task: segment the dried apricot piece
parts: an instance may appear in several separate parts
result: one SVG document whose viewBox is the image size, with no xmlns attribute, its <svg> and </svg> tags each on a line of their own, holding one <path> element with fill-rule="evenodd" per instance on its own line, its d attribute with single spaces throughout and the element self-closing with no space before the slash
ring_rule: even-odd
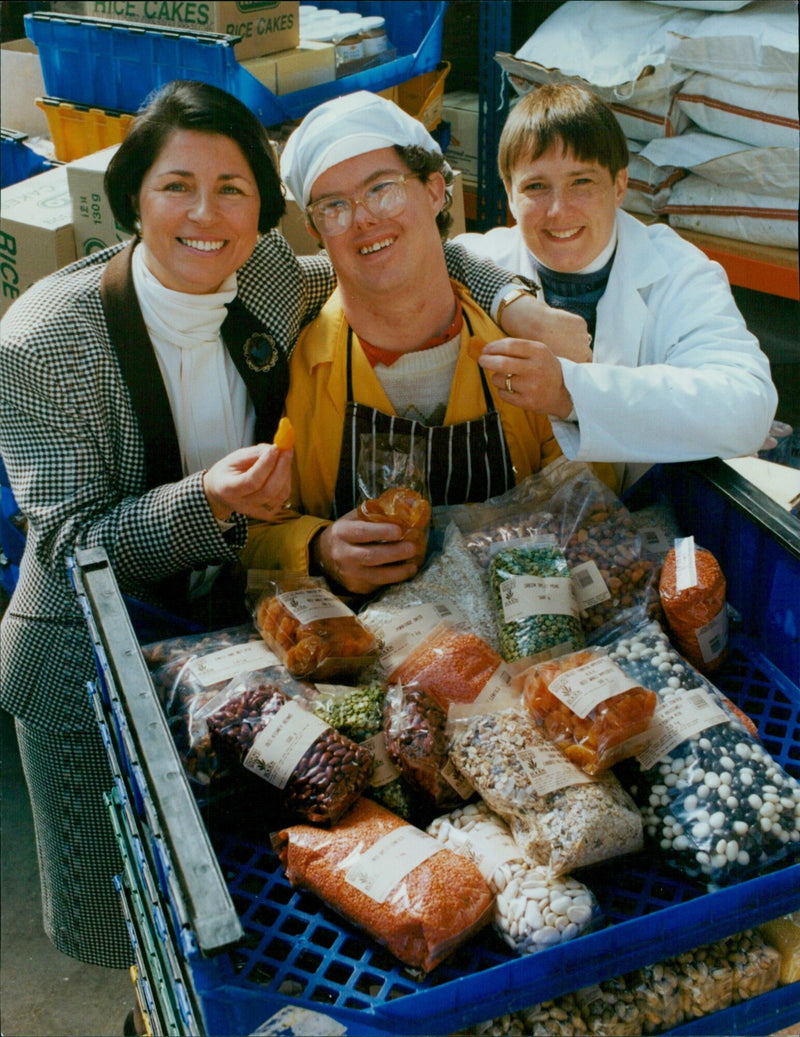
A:
<svg viewBox="0 0 800 1037">
<path fill-rule="evenodd" d="M 289 418 L 284 416 L 280 420 L 272 444 L 280 449 L 287 450 L 292 449 L 295 443 L 295 430 Z"/>
</svg>

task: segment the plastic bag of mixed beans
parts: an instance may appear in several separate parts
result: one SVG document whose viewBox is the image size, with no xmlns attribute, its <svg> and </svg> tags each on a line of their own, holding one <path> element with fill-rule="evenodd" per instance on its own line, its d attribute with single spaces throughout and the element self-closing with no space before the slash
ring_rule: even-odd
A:
<svg viewBox="0 0 800 1037">
<path fill-rule="evenodd" d="M 614 769 L 641 809 L 647 837 L 667 863 L 713 889 L 740 881 L 800 852 L 800 783 L 772 758 L 753 731 L 752 725 L 718 688 L 698 672 L 676 651 L 662 627 L 655 622 L 643 625 L 608 644 L 609 655 L 632 679 L 656 691 L 659 700 L 651 725 L 651 738 L 642 752 Z"/>
<path fill-rule="evenodd" d="M 552 535 L 566 557 L 578 606 L 578 613 L 587 642 L 591 643 L 659 608 L 655 583 L 659 562 L 644 550 L 641 538 L 629 511 L 588 465 L 561 458 L 539 473 L 533 474 L 505 494 L 477 505 L 461 505 L 448 513 L 461 530 L 467 546 L 485 567 L 490 563 L 492 545 L 533 536 Z"/>
<path fill-rule="evenodd" d="M 223 757 L 260 777 L 272 787 L 282 807 L 311 822 L 332 823 L 342 816 L 363 792 L 372 774 L 374 759 L 370 748 L 354 743 L 314 715 L 304 698 L 292 698 L 273 681 L 273 670 L 260 670 L 243 676 L 230 683 L 204 710 L 212 744 Z"/>
<path fill-rule="evenodd" d="M 532 718 L 520 708 L 493 713 L 451 717 L 448 726 L 450 760 L 490 808 L 507 822 L 525 861 L 545 867 L 550 876 L 562 875 L 591 864 L 642 849 L 642 820 L 635 804 L 610 771 L 591 779 L 540 734 Z"/>
</svg>

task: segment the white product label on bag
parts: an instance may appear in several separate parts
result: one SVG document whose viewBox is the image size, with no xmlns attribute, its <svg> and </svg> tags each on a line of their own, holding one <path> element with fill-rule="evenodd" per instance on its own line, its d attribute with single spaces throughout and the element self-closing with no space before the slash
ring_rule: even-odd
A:
<svg viewBox="0 0 800 1037">
<path fill-rule="evenodd" d="M 682 538 L 676 538 L 674 542 L 676 570 L 676 593 L 698 585 L 697 584 L 696 557 L 694 536 Z"/>
<path fill-rule="evenodd" d="M 381 663 L 389 675 L 405 662 L 412 652 L 428 638 L 442 622 L 458 623 L 462 621 L 461 614 L 444 601 L 407 607 L 399 610 L 391 622 L 391 628 L 383 626 L 373 629 L 384 645 L 380 655 Z"/>
<path fill-rule="evenodd" d="M 523 620 L 531 616 L 542 615 L 560 615 L 575 616 L 576 612 L 571 577 L 540 577 L 528 575 L 510 577 L 501 584 L 500 591 L 504 619 L 506 623 Z"/>
<path fill-rule="evenodd" d="M 564 672 L 554 679 L 548 686 L 551 693 L 566 705 L 581 718 L 585 718 L 599 703 L 640 685 L 629 677 L 620 667 L 605 655 L 600 655 L 586 664 Z"/>
<path fill-rule="evenodd" d="M 572 585 L 579 610 L 591 608 L 611 598 L 611 594 L 596 564 L 592 559 L 572 567 L 571 574 Z"/>
<path fill-rule="evenodd" d="M 501 663 L 494 672 L 475 699 L 468 703 L 450 703 L 448 707 L 448 719 L 454 719 L 468 716 L 499 712 L 506 709 L 519 707 L 520 692 L 513 688 L 514 673 L 506 663 Z"/>
<path fill-rule="evenodd" d="M 289 701 L 275 714 L 270 718 L 267 726 L 257 734 L 243 762 L 244 766 L 274 786 L 281 789 L 285 787 L 302 757 L 315 740 L 328 729 L 329 725 L 295 702 Z"/>
<path fill-rule="evenodd" d="M 715 660 L 727 648 L 728 638 L 728 616 L 727 609 L 724 604 L 719 613 L 707 624 L 697 629 L 695 634 L 704 662 L 709 663 Z"/>
<path fill-rule="evenodd" d="M 659 701 L 647 731 L 647 745 L 636 757 L 643 770 L 648 770 L 667 757 L 676 748 L 688 739 L 713 726 L 730 721 L 730 717 L 718 704 L 705 688 L 699 687 L 672 695 L 665 701 Z"/>
<path fill-rule="evenodd" d="M 345 874 L 346 881 L 376 902 L 383 903 L 392 891 L 408 874 L 425 861 L 445 847 L 431 836 L 409 825 L 403 825 L 380 838 L 368 849 L 360 854 Z"/>
<path fill-rule="evenodd" d="M 355 616 L 352 610 L 338 598 L 325 588 L 320 587 L 279 593 L 277 597 L 280 602 L 301 625 L 324 619 Z"/>
<path fill-rule="evenodd" d="M 560 789 L 580 784 L 592 782 L 591 778 L 568 760 L 555 745 L 542 743 L 520 750 L 518 760 L 526 774 L 532 789 L 539 796 L 545 796 Z"/>
<path fill-rule="evenodd" d="M 386 748 L 384 732 L 381 732 L 361 743 L 373 751 L 374 766 L 369 785 L 376 788 L 382 787 L 394 781 L 401 773 L 388 756 Z"/>
<path fill-rule="evenodd" d="M 189 665 L 189 671 L 194 678 L 206 688 L 223 681 L 228 681 L 241 674 L 279 664 L 278 658 L 261 639 L 244 643 L 227 647 L 194 660 Z"/>
</svg>

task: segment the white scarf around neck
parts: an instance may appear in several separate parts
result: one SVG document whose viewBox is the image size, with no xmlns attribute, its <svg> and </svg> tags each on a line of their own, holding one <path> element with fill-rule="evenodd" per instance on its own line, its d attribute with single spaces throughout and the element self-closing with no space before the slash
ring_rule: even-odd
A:
<svg viewBox="0 0 800 1037">
<path fill-rule="evenodd" d="M 184 476 L 204 470 L 235 449 L 254 442 L 255 413 L 244 383 L 223 343 L 220 330 L 227 313 L 226 305 L 237 295 L 236 273 L 231 274 L 218 292 L 206 294 L 184 293 L 165 288 L 146 265 L 146 245 L 140 243 L 134 250 L 132 260 L 133 283 L 146 327 L 155 351 L 169 400 L 177 433 Z"/>
</svg>

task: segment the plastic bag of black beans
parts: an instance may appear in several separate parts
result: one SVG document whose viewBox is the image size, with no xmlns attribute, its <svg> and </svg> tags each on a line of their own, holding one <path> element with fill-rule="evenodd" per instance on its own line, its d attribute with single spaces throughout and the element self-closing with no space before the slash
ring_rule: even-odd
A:
<svg viewBox="0 0 800 1037">
<path fill-rule="evenodd" d="M 636 801 L 643 816 L 645 835 L 668 863 L 712 889 L 739 882 L 800 852 L 800 783 L 770 756 L 738 709 L 674 649 L 661 625 L 649 622 L 608 645 L 610 657 L 631 677 L 656 691 L 660 699 L 650 726 L 653 736 L 646 749 L 635 758 L 615 767 L 615 772 Z"/>
<path fill-rule="evenodd" d="M 203 710 L 230 681 L 257 668 L 273 666 L 272 681 L 293 696 L 309 693 L 314 686 L 297 682 L 279 662 L 250 623 L 213 632 L 178 637 L 144 646 L 142 651 L 158 696 L 166 715 L 175 744 L 191 784 L 204 800 L 214 788 L 221 792 L 231 772 L 212 748 Z"/>
<path fill-rule="evenodd" d="M 261 778 L 275 790 L 276 800 L 283 808 L 312 823 L 335 823 L 363 793 L 373 771 L 374 757 L 370 748 L 355 743 L 315 716 L 304 698 L 290 698 L 272 679 L 272 669 L 252 672 L 232 682 L 206 708 L 205 713 L 212 744 L 223 757 Z"/>
</svg>

